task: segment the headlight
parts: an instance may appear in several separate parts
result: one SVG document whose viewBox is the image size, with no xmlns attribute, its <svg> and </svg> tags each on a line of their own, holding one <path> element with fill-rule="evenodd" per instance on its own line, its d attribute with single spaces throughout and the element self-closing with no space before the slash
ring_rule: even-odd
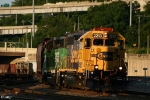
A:
<svg viewBox="0 0 150 100">
<path fill-rule="evenodd" d="M 82 76 L 79 76 L 79 79 L 82 79 Z"/>
<path fill-rule="evenodd" d="M 107 38 L 107 33 L 105 33 L 104 37 Z"/>
<path fill-rule="evenodd" d="M 93 52 L 95 50 L 91 48 L 91 52 Z"/>
<path fill-rule="evenodd" d="M 96 68 L 94 69 L 98 69 L 98 65 L 93 66 Z"/>
<path fill-rule="evenodd" d="M 99 59 L 103 58 L 103 53 L 98 53 L 97 56 Z"/>
<path fill-rule="evenodd" d="M 122 67 L 119 67 L 119 70 L 122 70 Z"/>
</svg>

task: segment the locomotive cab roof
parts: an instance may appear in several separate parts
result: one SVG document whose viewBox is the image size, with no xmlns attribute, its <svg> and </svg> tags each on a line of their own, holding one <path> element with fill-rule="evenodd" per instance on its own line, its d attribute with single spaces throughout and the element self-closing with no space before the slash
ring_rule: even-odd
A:
<svg viewBox="0 0 150 100">
<path fill-rule="evenodd" d="M 86 32 L 76 32 L 78 33 L 68 34 L 68 38 L 73 37 L 74 37 L 75 40 L 77 40 Z"/>
<path fill-rule="evenodd" d="M 60 37 L 54 37 L 53 40 L 60 40 Z"/>
</svg>

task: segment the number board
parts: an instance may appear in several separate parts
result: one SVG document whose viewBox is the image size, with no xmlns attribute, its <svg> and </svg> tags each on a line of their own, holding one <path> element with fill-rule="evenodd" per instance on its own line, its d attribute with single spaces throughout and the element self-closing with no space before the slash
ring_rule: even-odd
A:
<svg viewBox="0 0 150 100">
<path fill-rule="evenodd" d="M 93 34 L 93 37 L 96 38 L 102 38 L 104 36 L 101 34 Z"/>
<path fill-rule="evenodd" d="M 113 39 L 117 38 L 117 35 L 115 34 L 109 34 L 108 37 L 109 39 Z"/>
</svg>

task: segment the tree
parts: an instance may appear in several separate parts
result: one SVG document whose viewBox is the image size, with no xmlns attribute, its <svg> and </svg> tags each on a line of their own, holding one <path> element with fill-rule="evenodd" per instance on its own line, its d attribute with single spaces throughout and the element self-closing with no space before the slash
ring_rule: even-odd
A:
<svg viewBox="0 0 150 100">
<path fill-rule="evenodd" d="M 123 32 L 124 32 L 129 24 L 129 7 L 126 3 L 122 1 L 117 1 L 119 2 L 113 2 L 109 4 L 104 4 L 99 6 L 91 7 L 89 9 L 87 14 L 84 19 L 83 18 L 84 24 L 86 28 L 99 27 L 97 26 L 113 27 L 116 31 Z M 88 20 L 86 21 L 84 21 L 84 20 Z M 124 34 L 126 33 L 121 33 Z"/>
<path fill-rule="evenodd" d="M 34 47 L 36 47 L 38 43 L 42 41 L 44 38 L 49 37 L 58 37 L 64 35 L 64 33 L 68 32 L 72 32 L 73 30 L 73 25 L 69 19 L 65 16 L 61 14 L 60 15 L 54 16 L 46 17 L 41 20 L 42 21 L 38 23 L 38 30 L 35 35 L 34 42 Z"/>
</svg>

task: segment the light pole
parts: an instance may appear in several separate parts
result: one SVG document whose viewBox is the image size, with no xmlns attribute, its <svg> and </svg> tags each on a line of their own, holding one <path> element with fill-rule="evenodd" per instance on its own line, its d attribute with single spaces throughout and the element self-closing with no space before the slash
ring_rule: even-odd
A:
<svg viewBox="0 0 150 100">
<path fill-rule="evenodd" d="M 149 35 L 147 35 L 147 54 L 149 54 Z"/>
<path fill-rule="evenodd" d="M 145 72 L 145 93 L 146 91 L 146 70 L 148 70 L 148 68 L 143 68 L 143 69 Z"/>
<path fill-rule="evenodd" d="M 28 34 L 27 36 L 28 32 L 28 27 L 26 27 L 26 48 L 28 48 Z"/>
<path fill-rule="evenodd" d="M 23 0 L 22 1 L 22 7 L 23 5 Z"/>
<path fill-rule="evenodd" d="M 130 0 L 130 27 L 132 24 L 132 0 Z"/>
<path fill-rule="evenodd" d="M 138 49 L 140 49 L 140 17 L 143 15 L 138 15 Z"/>
<path fill-rule="evenodd" d="M 35 11 L 34 6 L 34 0 L 32 0 L 32 6 L 33 10 L 32 21 L 32 28 L 31 41 L 31 49 L 32 47 L 32 42 L 34 35 L 34 30 L 35 32 L 34 27 L 34 13 L 35 13 L 34 9 Z"/>
<path fill-rule="evenodd" d="M 80 27 L 79 25 L 80 21 L 79 23 L 79 16 L 78 19 L 78 32 Z"/>
<path fill-rule="evenodd" d="M 137 74 L 136 74 L 138 71 L 139 70 L 135 70 L 135 76 L 137 77 Z"/>
<path fill-rule="evenodd" d="M 15 22 L 17 27 L 17 13 L 16 15 L 16 21 Z"/>
</svg>

